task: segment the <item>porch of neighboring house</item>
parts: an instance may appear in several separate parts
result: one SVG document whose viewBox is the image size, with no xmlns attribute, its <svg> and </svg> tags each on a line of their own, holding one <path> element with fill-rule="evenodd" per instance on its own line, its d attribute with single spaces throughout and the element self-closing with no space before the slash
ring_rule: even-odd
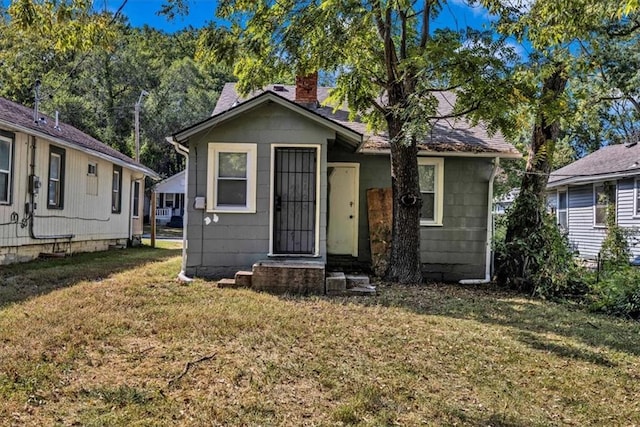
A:
<svg viewBox="0 0 640 427">
<path fill-rule="evenodd" d="M 175 217 L 182 218 L 184 213 L 184 194 L 174 193 L 158 193 L 156 196 L 156 223 L 160 225 L 167 225 L 178 220 Z"/>
<path fill-rule="evenodd" d="M 184 184 L 185 173 L 182 171 L 158 183 L 153 189 L 156 194 L 155 200 L 156 200 L 155 212 L 156 224 L 161 225 L 165 225 L 177 227 L 183 227 L 182 220 L 184 212 L 184 201 L 185 197 Z"/>
</svg>

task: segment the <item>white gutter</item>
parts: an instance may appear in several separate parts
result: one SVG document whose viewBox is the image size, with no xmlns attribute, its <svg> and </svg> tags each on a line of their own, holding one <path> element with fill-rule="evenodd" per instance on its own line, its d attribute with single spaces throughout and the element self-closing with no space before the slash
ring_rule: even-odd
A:
<svg viewBox="0 0 640 427">
<path fill-rule="evenodd" d="M 495 157 L 493 164 L 493 168 L 490 177 L 488 187 L 488 200 L 487 223 L 487 230 L 485 260 L 485 275 L 484 279 L 464 279 L 459 281 L 460 284 L 467 285 L 486 284 L 491 282 L 491 264 L 492 250 L 491 250 L 493 235 L 493 187 L 494 181 L 500 162 L 500 157 Z"/>
<path fill-rule="evenodd" d="M 178 279 L 180 282 L 187 283 L 191 282 L 195 279 L 186 276 L 187 250 L 187 243 L 188 205 L 188 191 L 189 149 L 173 139 L 173 137 L 166 137 L 166 141 L 172 145 L 177 153 L 185 157 L 186 162 L 185 175 L 185 182 L 184 186 L 185 190 L 184 200 L 183 229 L 182 256 L 181 270 L 178 275 Z"/>
<path fill-rule="evenodd" d="M 491 158 L 518 159 L 523 157 L 520 153 L 500 152 L 489 152 L 455 151 L 457 152 L 418 150 L 418 157 L 457 157 L 480 158 Z M 385 148 L 380 150 L 370 149 L 362 149 L 357 153 L 369 155 L 390 155 L 390 150 Z"/>
</svg>

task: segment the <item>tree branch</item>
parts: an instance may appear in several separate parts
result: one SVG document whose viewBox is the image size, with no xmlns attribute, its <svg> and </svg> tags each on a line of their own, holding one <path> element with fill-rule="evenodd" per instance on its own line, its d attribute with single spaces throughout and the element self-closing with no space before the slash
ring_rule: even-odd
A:
<svg viewBox="0 0 640 427">
<path fill-rule="evenodd" d="M 208 356 L 204 356 L 196 360 L 186 362 L 185 366 L 182 372 L 176 377 L 172 379 L 168 382 L 168 386 L 170 387 L 182 378 L 187 374 L 190 368 L 199 363 L 210 360 L 216 357 L 216 353 L 215 353 Z"/>
<path fill-rule="evenodd" d="M 426 47 L 427 42 L 429 38 L 430 22 L 430 14 L 431 4 L 430 0 L 424 0 L 424 5 L 422 23 L 421 35 L 420 48 L 423 49 Z"/>
</svg>

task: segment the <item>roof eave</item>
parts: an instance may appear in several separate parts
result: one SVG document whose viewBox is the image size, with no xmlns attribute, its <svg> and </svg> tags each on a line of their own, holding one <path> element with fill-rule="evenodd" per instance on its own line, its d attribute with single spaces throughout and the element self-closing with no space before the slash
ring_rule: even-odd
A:
<svg viewBox="0 0 640 427">
<path fill-rule="evenodd" d="M 78 145 L 76 143 L 60 138 L 52 136 L 46 133 L 40 132 L 31 128 L 0 119 L 0 124 L 16 131 L 35 136 L 50 141 L 67 148 L 76 150 L 108 161 L 118 165 L 144 174 L 154 179 L 159 179 L 160 177 L 156 172 L 142 165 L 131 164 L 115 157 Z"/>
<path fill-rule="evenodd" d="M 570 176 L 548 184 L 546 188 L 551 189 L 567 185 L 578 184 L 585 184 L 604 181 L 614 179 L 627 178 L 635 176 L 640 176 L 640 168 L 626 171 L 609 173 L 597 174 L 585 176 Z"/>
</svg>

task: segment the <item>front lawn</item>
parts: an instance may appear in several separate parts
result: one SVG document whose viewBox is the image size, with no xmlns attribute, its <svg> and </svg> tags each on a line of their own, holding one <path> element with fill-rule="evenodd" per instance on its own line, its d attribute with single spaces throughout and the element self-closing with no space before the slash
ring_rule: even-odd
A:
<svg viewBox="0 0 640 427">
<path fill-rule="evenodd" d="M 428 285 L 419 288 L 382 284 L 376 297 L 327 298 L 323 297 L 281 297 L 244 290 L 218 289 L 214 283 L 198 280 L 186 286 L 174 280 L 180 266 L 179 249 L 166 248 L 139 248 L 3 267 L 0 271 L 0 410 L 0 425 L 156 426 L 161 425 L 484 425 L 503 426 L 560 425 L 640 425 L 640 324 L 592 314 L 484 286 Z"/>
</svg>

